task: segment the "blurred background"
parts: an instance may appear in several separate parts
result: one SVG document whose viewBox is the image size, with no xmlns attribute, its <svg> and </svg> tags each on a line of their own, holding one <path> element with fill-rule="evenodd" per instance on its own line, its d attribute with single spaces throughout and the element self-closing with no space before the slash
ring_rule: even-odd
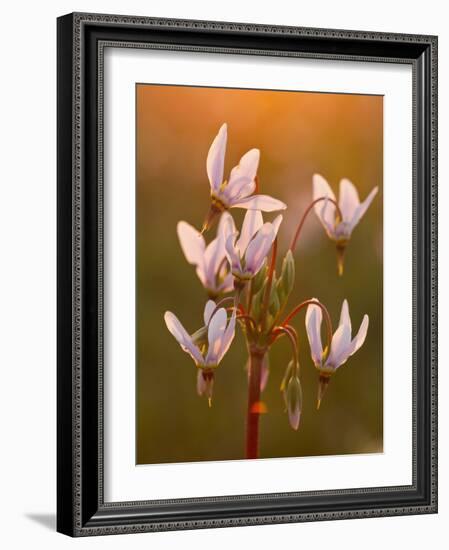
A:
<svg viewBox="0 0 449 550">
<path fill-rule="evenodd" d="M 343 299 L 348 299 L 354 335 L 365 312 L 371 317 L 366 343 L 333 377 L 319 411 L 316 406 L 318 376 L 311 360 L 302 313 L 294 321 L 300 337 L 301 378 L 304 397 L 301 425 L 297 433 L 290 428 L 279 387 L 291 354 L 288 342 L 283 338 L 270 349 L 270 376 L 263 397 L 269 411 L 260 417 L 260 458 L 383 452 L 382 239 L 383 97 L 377 96 L 144 85 L 137 85 L 137 188 L 136 192 L 137 292 L 137 437 L 137 464 L 236 459 L 244 458 L 247 386 L 246 349 L 240 333 L 217 370 L 212 408 L 196 394 L 196 368 L 166 328 L 163 318 L 165 310 L 173 311 L 191 334 L 201 326 L 206 295 L 192 266 L 187 263 L 177 240 L 176 223 L 183 219 L 199 229 L 209 206 L 209 185 L 206 172 L 206 159 L 209 147 L 223 121 L 228 123 L 228 143 L 225 165 L 225 179 L 244 153 L 255 146 L 261 150 L 259 173 L 260 192 L 272 195 L 288 204 L 280 230 L 278 259 L 282 259 L 302 214 L 312 199 L 312 175 L 319 172 L 327 179 L 337 196 L 340 178 L 347 177 L 357 186 L 362 201 L 376 184 L 380 192 L 354 232 L 346 252 L 344 277 L 337 276 L 335 248 L 313 212 L 309 215 L 296 250 L 296 284 L 286 311 L 305 298 L 317 297 L 327 305 L 336 328 Z M 232 213 L 239 227 L 245 211 L 233 208 Z M 208 241 L 215 237 L 215 227 L 205 236 Z M 277 215 L 264 214 L 266 221 Z"/>
</svg>

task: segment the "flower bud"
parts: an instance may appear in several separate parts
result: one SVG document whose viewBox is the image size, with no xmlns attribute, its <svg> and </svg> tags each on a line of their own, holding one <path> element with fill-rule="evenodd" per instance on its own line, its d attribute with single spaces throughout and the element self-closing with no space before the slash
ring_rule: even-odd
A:
<svg viewBox="0 0 449 550">
<path fill-rule="evenodd" d="M 263 265 L 262 267 L 254 277 L 252 280 L 252 289 L 254 294 L 258 292 L 261 289 L 265 282 L 267 274 L 267 269 L 268 271 L 266 260 L 265 260 Z"/>
<path fill-rule="evenodd" d="M 295 278 L 295 265 L 293 257 L 291 250 L 289 250 L 283 260 L 281 274 L 279 279 L 277 283 L 277 287 L 279 299 L 281 304 L 284 304 L 287 300 L 290 294 L 293 289 Z"/>
<path fill-rule="evenodd" d="M 302 389 L 299 378 L 295 375 L 290 378 L 287 386 L 286 393 L 286 401 L 287 409 L 289 420 L 290 425 L 294 430 L 298 430 L 300 422 L 301 413 L 302 409 Z"/>
<path fill-rule="evenodd" d="M 268 310 L 272 317 L 276 316 L 280 308 L 280 302 L 278 294 L 277 286 L 276 281 L 274 276 L 270 294 L 270 297 Z"/>
</svg>

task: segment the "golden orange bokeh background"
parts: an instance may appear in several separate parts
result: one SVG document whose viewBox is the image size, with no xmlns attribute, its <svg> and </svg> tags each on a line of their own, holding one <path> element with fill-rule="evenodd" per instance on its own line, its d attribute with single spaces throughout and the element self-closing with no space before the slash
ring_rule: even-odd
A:
<svg viewBox="0 0 449 550">
<path fill-rule="evenodd" d="M 176 236 L 176 224 L 180 219 L 200 228 L 209 204 L 209 185 L 206 172 L 206 156 L 212 141 L 223 121 L 228 123 L 228 143 L 225 166 L 225 178 L 246 151 L 256 146 L 262 152 L 259 170 L 260 192 L 270 194 L 288 204 L 278 238 L 281 259 L 302 214 L 312 199 L 312 174 L 321 173 L 337 193 L 339 180 L 347 176 L 357 187 L 362 200 L 376 184 L 380 192 L 353 235 L 347 251 L 344 277 L 337 276 L 335 248 L 312 212 L 307 221 L 296 251 L 296 284 L 289 306 L 314 295 L 326 303 L 336 326 L 343 298 L 347 298 L 355 332 L 365 312 L 371 317 L 366 344 L 334 375 L 320 411 L 316 411 L 317 374 L 312 363 L 302 315 L 294 323 L 299 332 L 304 402 L 300 431 L 290 429 L 279 387 L 291 351 L 285 342 L 276 344 L 270 354 L 271 372 L 264 398 L 268 411 L 261 419 L 260 457 L 271 457 L 380 452 L 383 444 L 382 349 L 382 188 L 383 166 L 383 100 L 382 96 L 149 85 L 140 83 L 136 88 L 137 116 L 137 222 L 136 231 L 137 253 L 137 463 L 148 463 L 243 459 L 246 399 L 245 347 L 241 335 L 237 336 L 231 349 L 217 370 L 213 406 L 209 410 L 206 400 L 196 395 L 196 369 L 190 357 L 184 353 L 166 328 L 162 315 L 171 309 L 191 333 L 200 327 L 206 296 L 192 266 L 185 261 Z M 231 211 L 239 225 L 245 212 L 235 209 Z M 206 239 L 216 236 L 214 228 Z"/>
</svg>

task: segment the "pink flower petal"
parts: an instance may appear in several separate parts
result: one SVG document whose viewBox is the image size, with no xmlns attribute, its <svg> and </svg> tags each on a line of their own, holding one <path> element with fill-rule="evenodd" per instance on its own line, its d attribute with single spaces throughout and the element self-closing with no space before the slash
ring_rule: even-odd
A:
<svg viewBox="0 0 449 550">
<path fill-rule="evenodd" d="M 242 226 L 240 237 L 236 243 L 236 247 L 239 251 L 241 256 L 244 256 L 244 254 L 250 241 L 257 232 L 263 225 L 263 218 L 261 212 L 257 210 L 248 210 L 245 216 Z"/>
<path fill-rule="evenodd" d="M 329 231 L 329 227 L 333 227 L 335 220 L 335 205 L 327 200 L 323 209 L 323 201 L 320 202 L 316 203 L 314 207 L 316 214 L 327 231 Z M 323 197 L 327 197 L 335 201 L 335 196 L 327 181 L 319 174 L 314 174 L 313 179 L 313 200 Z"/>
<path fill-rule="evenodd" d="M 177 232 L 181 247 L 188 262 L 193 265 L 202 266 L 204 253 L 206 247 L 204 238 L 197 230 L 185 221 L 180 221 L 177 225 Z"/>
<path fill-rule="evenodd" d="M 286 204 L 277 199 L 274 198 L 267 195 L 255 195 L 253 196 L 239 200 L 230 204 L 231 207 L 238 207 L 251 210 L 260 210 L 265 212 L 269 212 L 283 210 L 287 208 Z"/>
<path fill-rule="evenodd" d="M 372 202 L 378 191 L 378 187 L 375 187 L 369 194 L 367 198 L 359 205 L 355 211 L 351 220 L 350 221 L 350 230 L 351 232 L 354 228 L 360 221 L 363 216 L 366 212 Z"/>
<path fill-rule="evenodd" d="M 207 173 L 212 191 L 218 192 L 223 181 L 224 161 L 226 149 L 227 137 L 227 127 L 226 123 L 222 125 L 209 150 L 207 160 Z"/>
<path fill-rule="evenodd" d="M 312 359 L 315 364 L 320 365 L 322 361 L 322 356 L 323 352 L 321 336 L 322 312 L 320 307 L 315 305 L 309 305 L 307 309 L 305 320 L 306 330 L 310 346 Z M 317 300 L 315 297 L 313 300 Z"/>
<path fill-rule="evenodd" d="M 273 243 L 275 236 L 272 224 L 268 222 L 264 224 L 251 241 L 248 246 L 245 255 L 245 271 L 249 271 L 253 275 L 257 274 L 269 252 Z"/>
<path fill-rule="evenodd" d="M 356 188 L 350 180 L 343 178 L 340 183 L 339 206 L 343 216 L 343 221 L 348 222 L 352 220 L 354 214 L 360 203 L 358 193 Z"/>
<path fill-rule="evenodd" d="M 204 359 L 199 350 L 193 342 L 191 338 L 178 319 L 173 313 L 167 311 L 164 316 L 165 323 L 168 329 L 178 342 L 183 350 L 189 354 L 198 365 L 204 365 Z"/>
</svg>

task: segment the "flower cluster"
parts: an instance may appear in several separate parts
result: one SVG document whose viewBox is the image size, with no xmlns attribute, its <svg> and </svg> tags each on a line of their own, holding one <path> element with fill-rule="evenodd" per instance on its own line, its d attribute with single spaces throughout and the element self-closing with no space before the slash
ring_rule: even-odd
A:
<svg viewBox="0 0 449 550">
<path fill-rule="evenodd" d="M 347 179 L 341 179 L 339 202 L 324 178 L 316 173 L 313 178 L 313 200 L 303 217 L 289 249 L 283 259 L 279 273 L 276 272 L 277 236 L 283 217 L 280 213 L 271 221 L 265 221 L 262 212 L 275 212 L 287 209 L 286 205 L 278 199 L 257 193 L 257 177 L 260 155 L 259 149 L 252 149 L 243 155 L 238 165 L 231 170 L 228 181 L 224 179 L 224 163 L 227 140 L 227 125 L 223 123 L 207 154 L 206 170 L 210 185 L 210 208 L 200 231 L 185 221 L 180 221 L 176 227 L 181 248 L 188 263 L 195 266 L 197 275 L 209 298 L 204 307 L 203 324 L 197 331 L 190 334 L 172 312 L 165 312 L 165 324 L 183 350 L 191 356 L 197 368 L 197 391 L 211 402 L 216 369 L 232 344 L 237 324 L 241 326 L 249 350 L 248 371 L 248 413 L 247 458 L 257 457 L 257 441 L 256 430 L 252 430 L 257 418 L 265 409 L 260 397 L 267 383 L 269 371 L 268 353 L 272 345 L 280 338 L 288 339 L 292 352 L 292 358 L 286 369 L 281 388 L 290 424 L 295 431 L 299 428 L 302 409 L 302 388 L 300 379 L 299 336 L 291 321 L 301 310 L 306 309 L 305 326 L 313 362 L 318 372 L 318 409 L 331 377 L 364 343 L 368 328 L 368 315 L 364 316 L 357 334 L 353 339 L 348 302 L 344 299 L 338 328 L 333 332 L 331 319 L 326 307 L 316 298 L 310 298 L 300 303 L 285 317 L 284 312 L 295 281 L 294 251 L 300 230 L 309 211 L 313 209 L 337 248 L 339 273 L 343 274 L 343 254 L 354 230 L 378 192 L 376 186 L 364 201 L 360 202 L 355 186 Z M 247 209 L 242 226 L 239 231 L 230 212 L 231 207 Z M 203 234 L 217 222 L 216 236 L 207 244 Z M 326 326 L 327 344 L 323 347 L 321 334 L 323 318 Z"/>
</svg>

